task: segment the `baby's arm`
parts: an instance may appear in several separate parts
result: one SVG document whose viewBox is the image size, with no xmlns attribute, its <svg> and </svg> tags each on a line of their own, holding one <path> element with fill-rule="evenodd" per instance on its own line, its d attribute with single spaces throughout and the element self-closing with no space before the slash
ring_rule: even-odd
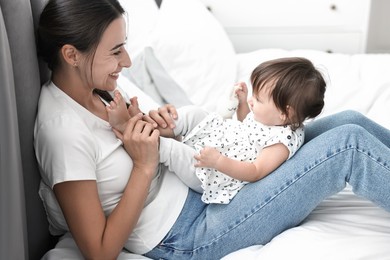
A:
<svg viewBox="0 0 390 260">
<path fill-rule="evenodd" d="M 236 94 L 239 102 L 237 109 L 237 119 L 242 122 L 250 111 L 250 109 L 247 101 L 248 97 L 248 89 L 245 83 L 243 82 L 239 82 L 238 84 L 237 82 L 237 87 L 235 91 Z"/>
<path fill-rule="evenodd" d="M 253 182 L 263 178 L 280 166 L 283 162 L 287 160 L 289 155 L 289 150 L 284 144 L 278 143 L 264 148 L 253 163 L 234 160 L 220 154 L 220 152 L 213 148 L 206 147 L 194 158 L 199 162 L 194 165 L 197 167 L 204 167 L 213 168 L 231 177 L 242 181 Z"/>
<path fill-rule="evenodd" d="M 111 126 L 122 133 L 123 133 L 126 127 L 127 123 L 130 118 L 129 112 L 127 109 L 126 103 L 118 90 L 115 90 L 113 99 L 107 107 L 106 105 L 106 110 L 108 114 L 108 120 Z"/>
</svg>

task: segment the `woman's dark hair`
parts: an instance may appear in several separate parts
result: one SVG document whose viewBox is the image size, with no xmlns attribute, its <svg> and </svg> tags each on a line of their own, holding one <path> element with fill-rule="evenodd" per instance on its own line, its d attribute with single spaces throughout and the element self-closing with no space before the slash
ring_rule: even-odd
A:
<svg viewBox="0 0 390 260">
<path fill-rule="evenodd" d="M 103 33 L 111 22 L 126 13 L 117 0 L 49 0 L 42 12 L 39 21 L 37 34 L 38 42 L 38 53 L 48 65 L 49 69 L 54 70 L 59 66 L 59 52 L 63 45 L 67 44 L 71 44 L 80 51 L 93 56 Z"/>
<path fill-rule="evenodd" d="M 326 83 L 322 75 L 314 66 L 312 62 L 305 58 L 299 57 L 289 57 L 276 59 L 264 62 L 255 68 L 251 75 L 251 82 L 253 89 L 253 94 L 257 93 L 266 86 L 270 87 L 270 96 L 278 109 L 286 115 L 293 129 L 300 127 L 307 118 L 313 118 L 320 114 L 324 106 L 324 98 L 326 87 Z M 289 113 L 288 107 L 293 108 L 293 113 Z"/>
<path fill-rule="evenodd" d="M 38 54 L 48 65 L 49 69 L 53 71 L 57 69 L 60 64 L 60 49 L 66 44 L 72 45 L 80 51 L 93 58 L 101 38 L 104 32 L 111 22 L 123 15 L 125 11 L 117 0 L 49 0 L 42 12 L 39 21 L 37 33 L 37 38 Z M 111 95 L 106 91 L 95 89 L 94 91 L 108 101 L 112 100 Z"/>
</svg>

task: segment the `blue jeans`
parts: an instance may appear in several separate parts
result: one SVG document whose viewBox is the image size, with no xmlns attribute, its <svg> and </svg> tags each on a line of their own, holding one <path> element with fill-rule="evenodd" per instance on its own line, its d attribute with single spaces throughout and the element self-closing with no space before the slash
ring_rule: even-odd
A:
<svg viewBox="0 0 390 260">
<path fill-rule="evenodd" d="M 228 205 L 213 204 L 203 204 L 200 199 L 200 194 L 190 191 L 186 202 L 181 214 L 171 230 L 156 248 L 145 255 L 155 259 L 218 259 L 234 251 L 256 244 L 265 244 L 277 235 L 287 229 L 298 225 L 324 199 L 342 190 L 348 181 L 356 194 L 367 198 L 390 212 L 390 131 L 380 126 L 357 112 L 347 111 L 317 120 L 307 125 L 305 145 L 292 157 L 267 177 L 257 182 L 246 185 Z"/>
</svg>

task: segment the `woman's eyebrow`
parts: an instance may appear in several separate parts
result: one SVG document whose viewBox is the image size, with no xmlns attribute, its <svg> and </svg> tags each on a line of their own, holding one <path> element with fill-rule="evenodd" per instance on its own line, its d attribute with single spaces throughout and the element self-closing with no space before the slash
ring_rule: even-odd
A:
<svg viewBox="0 0 390 260">
<path fill-rule="evenodd" d="M 109 51 L 112 51 L 124 45 L 125 45 L 125 43 L 121 43 L 116 45 Z"/>
</svg>

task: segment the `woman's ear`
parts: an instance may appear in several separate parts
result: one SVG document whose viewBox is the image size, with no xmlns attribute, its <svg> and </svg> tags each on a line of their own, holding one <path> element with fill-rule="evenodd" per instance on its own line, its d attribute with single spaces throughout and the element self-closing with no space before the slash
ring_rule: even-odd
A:
<svg viewBox="0 0 390 260">
<path fill-rule="evenodd" d="M 70 66 L 77 67 L 80 59 L 80 56 L 78 51 L 74 46 L 69 44 L 65 44 L 61 49 L 61 53 L 62 57 L 66 64 L 69 64 Z"/>
</svg>

